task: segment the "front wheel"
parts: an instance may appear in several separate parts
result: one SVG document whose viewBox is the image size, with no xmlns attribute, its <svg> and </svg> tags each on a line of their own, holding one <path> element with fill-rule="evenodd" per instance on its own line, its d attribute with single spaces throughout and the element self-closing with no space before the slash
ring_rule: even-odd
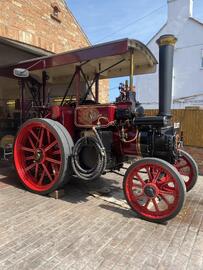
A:
<svg viewBox="0 0 203 270">
<path fill-rule="evenodd" d="M 128 203 L 132 209 L 134 211 L 142 218 L 151 221 L 160 222 L 164 222 L 171 219 L 177 215 L 180 211 L 183 206 L 185 198 L 185 185 L 180 174 L 178 172 L 172 165 L 165 161 L 155 158 L 144 158 L 133 163 L 128 169 L 124 177 L 123 186 L 125 196 Z"/>
<path fill-rule="evenodd" d="M 185 184 L 187 192 L 191 190 L 193 188 L 197 181 L 198 175 L 198 167 L 196 163 L 192 157 L 191 156 L 191 155 L 186 152 L 182 150 L 179 150 L 179 158 L 174 165 L 181 175 L 183 177 Z"/>
</svg>

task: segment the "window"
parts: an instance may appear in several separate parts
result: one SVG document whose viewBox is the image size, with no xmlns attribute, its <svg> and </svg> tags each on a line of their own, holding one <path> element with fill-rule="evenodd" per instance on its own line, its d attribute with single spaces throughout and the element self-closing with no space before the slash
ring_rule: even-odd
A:
<svg viewBox="0 0 203 270">
<path fill-rule="evenodd" d="M 51 4 L 51 6 L 53 10 L 51 15 L 50 15 L 52 19 L 57 20 L 55 21 L 61 22 L 59 14 L 61 11 L 57 4 L 57 2 L 56 4 L 55 2 Z"/>
<path fill-rule="evenodd" d="M 200 66 L 202 70 L 203 68 L 203 49 L 201 49 L 201 66 Z"/>
<path fill-rule="evenodd" d="M 54 7 L 53 10 L 53 14 L 55 17 L 59 17 L 58 16 L 59 11 L 57 7 Z"/>
</svg>

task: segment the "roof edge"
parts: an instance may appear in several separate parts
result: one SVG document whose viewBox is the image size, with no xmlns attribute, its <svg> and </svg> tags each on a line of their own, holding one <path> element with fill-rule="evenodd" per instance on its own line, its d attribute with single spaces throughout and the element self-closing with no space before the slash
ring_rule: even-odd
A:
<svg viewBox="0 0 203 270">
<path fill-rule="evenodd" d="M 74 16 L 72 11 L 71 10 L 68 6 L 67 2 L 63 0 L 62 0 L 65 5 L 66 9 L 69 11 L 71 16 L 76 23 L 80 30 L 83 34 L 88 44 L 91 46 L 92 44 L 89 39 L 83 28 L 79 23 L 75 16 Z"/>
<path fill-rule="evenodd" d="M 203 22 L 202 22 L 197 19 L 193 17 L 190 17 L 188 18 L 199 24 L 203 26 Z"/>
<path fill-rule="evenodd" d="M 168 20 L 167 20 L 162 27 L 158 30 L 156 34 L 154 34 L 146 44 L 146 45 L 150 45 L 149 44 L 156 36 L 157 35 L 158 35 L 160 31 L 164 29 L 164 28 L 167 24 Z M 193 17 L 189 17 L 187 18 L 195 22 L 196 23 L 197 23 L 203 26 L 203 22 L 202 22 L 197 19 Z"/>
<path fill-rule="evenodd" d="M 40 56 L 48 56 L 54 54 L 53 52 L 49 51 L 33 45 L 16 40 L 1 36 L 0 37 L 0 42 L 4 43 L 2 44 L 10 45 L 12 47 L 20 49 L 20 50 Z M 37 49 L 38 51 L 34 50 Z"/>
<path fill-rule="evenodd" d="M 157 36 L 160 31 L 162 31 L 167 24 L 167 22 L 165 22 L 163 26 L 159 29 L 157 33 L 153 35 L 151 39 L 146 43 L 146 45 L 150 45 L 148 44 Z"/>
</svg>

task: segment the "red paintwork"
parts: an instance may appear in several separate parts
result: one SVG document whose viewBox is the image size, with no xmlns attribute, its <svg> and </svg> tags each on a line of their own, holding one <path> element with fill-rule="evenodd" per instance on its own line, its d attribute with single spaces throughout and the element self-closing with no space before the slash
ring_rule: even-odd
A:
<svg viewBox="0 0 203 270">
<path fill-rule="evenodd" d="M 58 106 L 54 106 L 50 107 L 50 113 L 48 117 L 61 123 L 69 132 L 74 141 L 75 139 L 75 127 L 83 128 L 91 128 L 97 125 L 99 120 L 101 127 L 105 127 L 109 125 L 109 123 L 113 123 L 115 119 L 115 113 L 117 108 L 117 104 L 109 104 L 107 105 L 80 105 L 75 108 L 71 106 L 64 106 L 62 107 Z M 136 128 L 129 126 L 125 131 L 128 136 L 125 140 L 131 142 L 121 142 L 120 137 L 120 133 L 119 135 L 120 130 L 114 128 L 113 136 L 114 140 L 114 149 L 116 153 L 120 155 L 133 156 L 141 156 L 140 150 L 139 133 L 134 141 L 130 141 L 135 137 L 137 132 Z M 119 108 L 127 108 L 132 104 L 128 102 L 118 103 Z"/>
<path fill-rule="evenodd" d="M 90 47 L 76 50 L 67 52 L 46 57 L 42 57 L 20 62 L 17 64 L 11 66 L 0 68 L 0 76 L 10 77 L 14 77 L 13 72 L 14 68 L 27 68 L 31 71 L 36 70 L 44 70 L 50 68 L 76 63 L 80 64 L 80 63 L 91 60 L 109 56 L 120 55 L 125 54 L 129 49 L 129 39 L 124 39 L 122 40 L 97 45 L 92 47 Z M 143 46 L 146 45 L 139 43 Z"/>
<path fill-rule="evenodd" d="M 176 162 L 174 165 L 179 172 L 183 177 L 184 182 L 185 182 L 186 189 L 188 192 L 191 188 L 191 186 L 193 187 L 194 175 L 193 169 L 190 160 L 185 156 L 181 156 Z"/>
<path fill-rule="evenodd" d="M 132 104 L 128 102 L 123 102 L 118 104 L 96 105 L 80 105 L 75 108 L 71 106 L 64 106 L 62 107 L 58 106 L 54 106 L 50 107 L 50 115 L 47 117 L 60 122 L 69 132 L 74 141 L 75 139 L 75 127 L 84 128 L 91 128 L 97 125 L 99 119 L 100 126 L 106 127 L 109 123 L 113 123 L 115 119 L 115 114 L 117 107 L 121 108 L 127 108 Z M 114 150 L 117 154 L 121 155 L 132 156 L 141 156 L 140 150 L 139 133 L 136 139 L 132 141 L 128 142 L 121 142 L 120 137 L 120 133 L 119 135 L 120 130 L 114 128 L 113 136 L 114 140 Z M 137 132 L 136 128 L 129 126 L 125 131 L 128 136 L 126 139 L 127 141 L 135 138 Z"/>
<path fill-rule="evenodd" d="M 112 104 L 107 104 L 105 105 L 81 105 L 76 107 L 75 112 L 75 124 L 77 127 L 90 128 L 99 124 L 102 126 L 105 126 L 109 124 L 115 120 L 115 118 L 116 106 Z"/>
<path fill-rule="evenodd" d="M 133 164 L 131 169 L 128 173 L 127 177 L 124 183 L 124 187 L 126 198 L 133 210 L 148 219 L 153 220 L 159 219 L 164 219 L 171 215 L 176 209 L 179 201 L 180 191 L 177 181 L 174 177 L 169 170 L 165 169 L 162 165 L 155 164 L 151 162 L 143 160 L 140 164 L 136 166 Z M 149 189 L 153 189 L 154 195 L 150 197 L 146 190 Z M 164 201 L 164 207 L 162 206 Z M 170 199 L 173 197 L 173 200 Z"/>
<path fill-rule="evenodd" d="M 22 128 L 20 132 L 16 138 L 14 149 L 14 159 L 16 168 L 20 178 L 27 187 L 33 191 L 38 192 L 43 192 L 48 190 L 53 187 L 56 182 L 59 181 L 60 176 L 60 172 L 62 164 L 61 159 L 61 146 L 58 142 L 55 136 L 44 123 L 37 122 L 33 120 L 33 121 L 28 123 Z M 42 156 L 39 162 L 35 162 L 36 157 L 39 150 Z"/>
<path fill-rule="evenodd" d="M 133 104 L 129 101 L 122 101 L 124 102 L 120 102 L 116 103 L 117 108 L 120 109 L 127 109 Z"/>
<path fill-rule="evenodd" d="M 73 139 L 74 139 L 75 132 L 74 121 L 74 108 L 71 106 L 63 106 L 63 107 L 55 105 L 55 106 L 50 107 L 50 113 L 49 118 L 50 118 L 59 122 L 67 129 Z"/>
<path fill-rule="evenodd" d="M 124 155 L 129 156 L 141 156 L 140 146 L 139 137 L 139 133 L 137 137 L 135 140 L 128 143 L 124 142 L 122 142 L 122 150 Z M 125 140 L 132 140 L 136 135 L 137 131 L 135 128 L 131 130 L 129 130 L 126 132 L 128 136 L 129 137 Z"/>
<path fill-rule="evenodd" d="M 64 126 L 69 132 L 72 138 L 74 139 L 75 134 L 74 117 L 74 108 L 70 106 L 66 106 L 62 107 L 62 113 L 61 122 Z"/>
</svg>

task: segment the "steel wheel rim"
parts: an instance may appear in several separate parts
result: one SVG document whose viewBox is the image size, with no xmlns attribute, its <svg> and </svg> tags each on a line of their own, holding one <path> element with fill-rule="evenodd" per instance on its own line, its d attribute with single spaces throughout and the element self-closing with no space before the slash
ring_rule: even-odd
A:
<svg viewBox="0 0 203 270">
<path fill-rule="evenodd" d="M 192 184 L 194 175 L 192 166 L 189 160 L 184 156 L 180 156 L 180 157 L 176 162 L 174 165 L 175 167 L 181 175 L 182 176 L 186 186 L 186 190 L 187 188 L 187 191 L 191 184 Z"/>
<path fill-rule="evenodd" d="M 176 209 L 177 209 L 180 195 L 180 189 L 178 184 L 174 176 L 165 168 L 159 165 L 151 163 L 146 164 L 141 164 L 132 169 L 129 173 L 126 179 L 125 186 L 125 191 L 127 199 L 132 208 L 138 213 L 143 216 L 150 219 L 163 219 L 173 214 Z M 145 175 L 145 177 L 142 176 Z"/>
<path fill-rule="evenodd" d="M 16 168 L 21 179 L 26 186 L 32 190 L 42 192 L 48 190 L 56 184 L 60 178 L 60 174 L 62 167 L 62 156 L 63 150 L 62 145 L 56 133 L 47 125 L 41 122 L 36 122 L 32 121 L 21 129 L 16 139 L 14 149 L 14 159 Z"/>
</svg>

